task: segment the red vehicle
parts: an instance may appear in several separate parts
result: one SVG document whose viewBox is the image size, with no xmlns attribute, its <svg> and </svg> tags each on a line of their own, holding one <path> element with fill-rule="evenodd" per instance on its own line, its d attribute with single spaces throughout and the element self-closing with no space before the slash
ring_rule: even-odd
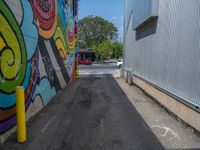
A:
<svg viewBox="0 0 200 150">
<path fill-rule="evenodd" d="M 92 61 L 90 60 L 81 60 L 80 59 L 79 64 L 91 65 L 92 63 Z"/>
</svg>

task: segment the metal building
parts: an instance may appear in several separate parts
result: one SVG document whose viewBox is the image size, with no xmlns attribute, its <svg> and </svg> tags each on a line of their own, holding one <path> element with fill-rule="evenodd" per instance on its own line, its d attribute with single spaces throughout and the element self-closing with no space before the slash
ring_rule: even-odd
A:
<svg viewBox="0 0 200 150">
<path fill-rule="evenodd" d="M 124 34 L 124 66 L 125 70 L 131 70 L 134 75 L 149 84 L 173 97 L 177 100 L 198 111 L 200 111 L 200 0 L 125 0 L 125 7 Z"/>
</svg>

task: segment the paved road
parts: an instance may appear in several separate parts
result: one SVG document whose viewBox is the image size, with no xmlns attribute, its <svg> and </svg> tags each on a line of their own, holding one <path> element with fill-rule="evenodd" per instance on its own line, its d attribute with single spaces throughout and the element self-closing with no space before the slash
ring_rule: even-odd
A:
<svg viewBox="0 0 200 150">
<path fill-rule="evenodd" d="M 92 74 L 95 75 L 100 74 L 98 75 L 102 74 L 100 75 L 107 74 L 113 74 L 114 71 L 118 69 L 118 66 L 117 68 L 116 63 L 111 63 L 113 64 L 100 64 L 84 65 L 79 65 L 79 70 L 80 76 L 85 76 L 85 75 L 87 76 Z"/>
<path fill-rule="evenodd" d="M 161 145 L 131 103 L 129 101 L 118 85 L 111 75 L 106 75 L 96 76 L 92 75 L 90 76 L 80 78 L 71 85 L 67 87 L 57 96 L 39 113 L 28 122 L 28 136 L 27 143 L 22 145 L 16 144 L 15 134 L 9 138 L 5 145 L 1 145 L 0 149 L 10 150 L 9 149 L 21 150 L 25 149 L 30 150 L 51 150 L 55 149 L 62 150 L 160 150 L 164 148 Z"/>
</svg>

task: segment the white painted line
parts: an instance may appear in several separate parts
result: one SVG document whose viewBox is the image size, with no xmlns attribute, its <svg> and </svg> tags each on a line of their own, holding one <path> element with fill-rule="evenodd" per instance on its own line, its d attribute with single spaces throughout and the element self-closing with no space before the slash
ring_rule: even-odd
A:
<svg viewBox="0 0 200 150">
<path fill-rule="evenodd" d="M 165 133 L 164 134 L 160 134 L 160 136 L 164 137 L 167 136 L 168 133 L 170 133 L 176 138 L 180 139 L 180 138 L 177 133 L 172 130 L 172 129 L 167 127 L 162 124 L 160 125 L 153 125 L 152 128 L 159 128 L 165 130 Z"/>
<path fill-rule="evenodd" d="M 41 131 L 42 133 L 45 132 L 45 131 L 51 123 L 51 122 L 57 118 L 57 116 L 53 116 L 55 117 L 51 118 L 51 120 L 49 120 L 45 126 Z"/>
</svg>

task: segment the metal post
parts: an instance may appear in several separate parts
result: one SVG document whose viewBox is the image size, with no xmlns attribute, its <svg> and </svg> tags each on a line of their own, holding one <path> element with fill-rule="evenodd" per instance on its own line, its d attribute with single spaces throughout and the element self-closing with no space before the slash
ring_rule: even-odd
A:
<svg viewBox="0 0 200 150">
<path fill-rule="evenodd" d="M 75 67 L 75 71 L 74 76 L 75 74 L 74 78 L 77 79 L 79 78 L 79 74 L 78 65 L 76 62 Z"/>
<path fill-rule="evenodd" d="M 21 86 L 20 86 L 16 88 L 16 109 L 17 125 L 17 139 L 18 143 L 22 143 L 26 142 L 26 124 L 25 109 L 25 97 L 24 88 Z"/>
</svg>

